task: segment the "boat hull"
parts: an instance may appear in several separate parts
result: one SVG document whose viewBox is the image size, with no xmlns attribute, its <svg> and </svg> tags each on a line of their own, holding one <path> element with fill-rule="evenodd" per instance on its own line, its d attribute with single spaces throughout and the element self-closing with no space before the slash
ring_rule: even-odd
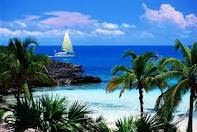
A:
<svg viewBox="0 0 197 132">
<path fill-rule="evenodd" d="M 70 58 L 76 56 L 74 54 L 65 52 L 60 52 L 56 53 L 53 57 L 62 58 Z"/>
</svg>

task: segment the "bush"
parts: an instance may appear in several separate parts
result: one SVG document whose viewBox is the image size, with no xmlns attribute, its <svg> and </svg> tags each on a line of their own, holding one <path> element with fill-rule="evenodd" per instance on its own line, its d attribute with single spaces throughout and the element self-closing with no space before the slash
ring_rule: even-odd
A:
<svg viewBox="0 0 197 132">
<path fill-rule="evenodd" d="M 88 110 L 87 106 L 78 102 L 75 102 L 71 104 L 69 104 L 67 99 L 65 98 L 61 98 L 58 96 L 42 96 L 41 98 L 34 100 L 29 100 L 25 97 L 21 99 L 17 99 L 17 103 L 11 107 L 15 110 L 14 114 L 16 118 L 15 127 L 16 125 L 16 131 L 22 131 L 28 128 L 37 128 L 43 131 L 52 132 L 74 132 L 72 131 L 79 132 L 85 131 L 96 132 L 108 132 L 110 131 L 104 121 L 103 118 L 98 118 L 95 120 L 88 115 L 92 113 L 92 111 Z"/>
<path fill-rule="evenodd" d="M 121 119 L 116 122 L 116 127 L 119 128 L 115 131 L 120 132 L 156 132 L 160 131 L 167 132 L 174 132 L 176 131 L 176 127 L 168 122 L 161 122 L 160 117 L 159 117 L 156 115 L 142 114 L 144 115 L 135 118 L 133 117 L 125 118 Z"/>
<path fill-rule="evenodd" d="M 116 126 L 117 128 L 116 132 L 135 132 L 136 130 L 135 121 L 133 117 L 127 117 L 129 118 L 124 117 L 126 118 L 120 119 L 116 122 Z"/>
<path fill-rule="evenodd" d="M 40 121 L 41 114 L 42 112 L 42 108 L 38 100 L 34 101 L 35 100 L 29 100 L 26 98 L 20 98 L 22 99 L 17 99 L 17 103 L 14 105 L 12 107 L 14 111 L 14 115 L 16 119 L 15 123 L 16 131 L 20 131 L 24 130 L 28 128 L 32 128 L 39 127 L 41 122 Z"/>
</svg>

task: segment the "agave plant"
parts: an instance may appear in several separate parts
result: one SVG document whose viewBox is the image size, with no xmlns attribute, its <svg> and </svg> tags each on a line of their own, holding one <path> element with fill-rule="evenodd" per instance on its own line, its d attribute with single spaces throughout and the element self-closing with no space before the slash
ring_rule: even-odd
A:
<svg viewBox="0 0 197 132">
<path fill-rule="evenodd" d="M 137 127 L 135 125 L 135 119 L 132 117 L 127 117 L 129 118 L 124 117 L 126 118 L 120 119 L 116 122 L 116 126 L 117 128 L 116 132 L 136 132 Z"/>
<path fill-rule="evenodd" d="M 111 130 L 107 125 L 106 120 L 102 117 L 104 116 L 100 116 L 95 119 L 91 119 L 91 122 L 88 124 L 87 129 L 88 127 L 88 131 L 93 132 L 112 132 L 112 128 Z"/>
<path fill-rule="evenodd" d="M 40 98 L 36 99 L 32 100 L 34 99 L 29 100 L 26 96 L 23 99 L 17 98 L 17 103 L 11 107 L 14 109 L 14 114 L 16 118 L 15 126 L 17 131 L 22 130 L 23 130 L 30 127 L 33 128 L 38 128 L 43 131 L 52 132 L 65 132 L 74 132 L 72 131 L 79 132 L 85 131 L 96 132 L 109 132 L 110 130 L 107 126 L 103 118 L 99 117 L 101 118 L 94 119 L 89 116 L 93 112 L 89 110 L 88 109 L 87 105 L 82 104 L 78 102 L 75 102 L 70 104 L 66 98 L 61 98 L 58 96 L 51 96 L 45 95 Z"/>
<path fill-rule="evenodd" d="M 32 128 L 39 127 L 41 122 L 40 121 L 40 117 L 42 112 L 42 108 L 41 105 L 38 100 L 30 100 L 25 97 L 20 99 L 18 97 L 17 100 L 16 104 L 11 106 L 11 107 L 14 111 L 14 115 L 16 119 L 15 123 L 16 129 L 14 130 L 19 131 L 20 131 L 24 130 L 28 128 Z"/>
<path fill-rule="evenodd" d="M 125 118 L 121 119 L 116 122 L 116 127 L 119 128 L 115 131 L 120 132 L 156 132 L 162 130 L 163 130 L 163 125 L 160 121 L 160 119 L 157 115 L 143 114 L 144 115 L 135 118 L 133 117 Z"/>
<path fill-rule="evenodd" d="M 135 121 L 135 124 L 137 128 L 137 132 L 150 132 L 155 131 L 155 132 L 163 129 L 163 128 L 162 124 L 163 125 L 160 121 L 160 118 L 156 115 L 145 114 L 147 113 L 143 114 L 143 116 L 139 118 Z"/>
<path fill-rule="evenodd" d="M 43 108 L 42 115 L 41 119 L 42 127 L 41 129 L 47 131 L 54 132 L 58 132 L 60 130 L 62 122 L 64 121 L 66 113 L 67 105 L 68 100 L 65 98 L 61 98 L 58 96 L 51 96 L 44 95 L 46 96 L 42 96 L 39 100 L 42 107 Z"/>
</svg>

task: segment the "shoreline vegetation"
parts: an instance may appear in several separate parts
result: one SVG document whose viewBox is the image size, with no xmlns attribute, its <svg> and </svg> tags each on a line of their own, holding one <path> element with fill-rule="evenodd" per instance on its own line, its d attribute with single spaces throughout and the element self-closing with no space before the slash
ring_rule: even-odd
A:
<svg viewBox="0 0 197 132">
<path fill-rule="evenodd" d="M 28 38 L 21 40 L 17 38 L 13 38 L 8 42 L 8 46 L 0 46 L 0 86 L 1 94 L 4 95 L 11 89 L 14 94 L 16 101 L 14 104 L 4 104 L 3 95 L 0 99 L 1 103 L 0 114 L 0 130 L 10 129 L 10 131 L 23 132 L 32 131 L 55 132 L 176 132 L 180 131 L 177 124 L 180 122 L 174 122 L 174 113 L 181 102 L 186 93 L 190 94 L 187 128 L 187 132 L 194 132 L 193 128 L 193 113 L 197 99 L 197 43 L 194 43 L 191 48 L 183 44 L 177 40 L 175 42 L 175 49 L 181 52 L 183 58 L 179 60 L 175 58 L 158 58 L 154 52 L 149 52 L 138 55 L 132 51 L 128 51 L 124 53 L 123 57 L 130 57 L 131 65 L 128 67 L 119 65 L 114 68 L 112 72 L 113 76 L 109 82 L 106 89 L 107 92 L 112 92 L 121 87 L 120 98 L 126 90 L 136 89 L 139 91 L 140 115 L 124 118 L 114 122 L 113 128 L 110 128 L 103 116 L 95 118 L 91 117 L 92 111 L 85 105 L 78 102 L 71 103 L 64 97 L 44 95 L 35 99 L 33 98 L 31 88 L 41 86 L 49 86 L 66 84 L 87 83 L 100 83 L 101 79 L 97 77 L 87 76 L 83 75 L 82 66 L 78 65 L 53 61 L 44 55 L 34 54 L 34 48 L 39 45 L 34 39 Z M 155 108 L 156 114 L 147 113 L 144 109 L 143 92 L 149 92 L 154 89 L 159 89 L 161 93 L 156 101 Z M 172 79 L 176 79 L 176 83 L 171 85 L 170 81 Z"/>
<path fill-rule="evenodd" d="M 18 72 L 23 72 L 23 67 L 28 67 L 30 71 L 32 67 L 33 68 L 43 71 L 39 73 L 35 70 L 35 74 L 39 74 L 36 78 L 33 74 L 33 76 L 27 75 L 28 86 L 31 88 L 40 87 L 47 87 L 59 85 L 74 84 L 95 83 L 101 83 L 101 78 L 92 76 L 88 76 L 84 75 L 83 67 L 80 65 L 69 63 L 62 62 L 54 60 L 42 54 L 34 55 L 34 50 L 38 45 L 36 41 L 30 38 L 28 38 L 22 42 L 21 40 L 14 38 L 14 39 L 9 41 L 9 46 L 1 46 L 0 48 L 1 54 L 0 59 L 1 61 L 0 72 L 6 69 L 7 68 L 16 71 L 13 71 L 22 76 L 23 73 L 17 73 Z M 1 89 L 0 90 L 0 94 L 2 93 L 3 95 L 8 94 L 16 93 L 20 86 L 18 86 L 19 82 L 15 79 L 18 77 L 11 77 L 11 75 L 8 75 L 10 71 L 8 70 L 2 74 L 0 84 Z M 23 63 L 33 63 L 31 64 L 26 64 L 20 65 L 20 61 Z M 9 61 L 13 61 L 13 64 L 9 65 Z M 16 44 L 13 47 L 12 41 Z M 19 44 L 24 42 L 24 46 Z M 8 81 L 5 86 L 4 81 Z M 20 68 L 21 65 L 21 70 L 16 68 Z M 18 52 L 13 54 L 12 52 Z M 33 59 L 31 60 L 25 60 L 27 59 Z M 27 62 L 29 61 L 33 61 L 31 62 Z M 31 74 L 33 73 L 29 73 L 27 74 Z M 33 44 L 35 45 L 30 45 Z M 16 51 L 11 51 L 14 50 Z M 13 57 L 15 56 L 16 58 Z M 28 57 L 30 58 L 25 58 Z"/>
</svg>

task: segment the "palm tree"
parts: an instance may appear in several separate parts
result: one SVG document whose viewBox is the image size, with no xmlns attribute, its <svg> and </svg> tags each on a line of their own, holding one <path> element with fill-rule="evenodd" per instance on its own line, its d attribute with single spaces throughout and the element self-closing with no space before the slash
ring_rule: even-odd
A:
<svg viewBox="0 0 197 132">
<path fill-rule="evenodd" d="M 175 46 L 176 50 L 180 50 L 184 59 L 180 60 L 175 58 L 169 58 L 164 61 L 162 65 L 167 67 L 170 70 L 162 75 L 162 76 L 169 79 L 173 77 L 174 78 L 178 78 L 178 83 L 173 86 L 165 92 L 163 93 L 162 98 L 160 96 L 160 98 L 165 100 L 163 104 L 161 106 L 161 111 L 166 112 L 170 110 L 170 112 L 174 112 L 182 100 L 182 98 L 188 91 L 190 92 L 189 109 L 189 116 L 188 127 L 187 132 L 192 132 L 192 127 L 193 109 L 194 101 L 196 100 L 197 86 L 197 43 L 194 43 L 191 49 L 187 46 L 182 44 L 179 40 L 175 40 Z"/>
<path fill-rule="evenodd" d="M 126 89 L 134 89 L 134 88 L 138 89 L 139 93 L 140 106 L 141 116 L 144 111 L 143 106 L 143 92 L 144 90 L 147 92 L 151 89 L 149 80 L 151 79 L 149 78 L 155 76 L 157 69 L 157 67 L 155 67 L 151 60 L 151 58 L 157 58 L 155 54 L 156 53 L 150 52 L 146 53 L 139 56 L 137 56 L 134 52 L 130 51 L 127 52 L 126 51 L 123 57 L 131 56 L 132 58 L 132 64 L 131 68 L 128 68 L 124 66 L 117 66 L 112 70 L 113 75 L 116 75 L 109 83 L 106 90 L 109 92 L 111 92 L 118 88 L 118 87 L 122 87 L 119 98 Z M 117 74 L 118 72 L 122 72 L 121 73 L 117 75 Z"/>
<path fill-rule="evenodd" d="M 8 53 L 1 54 L 2 58 L 4 59 L 3 64 L 7 65 L 6 66 L 5 71 L 4 71 L 0 73 L 0 78 L 1 82 L 5 87 L 9 87 L 9 85 L 15 83 L 14 87 L 20 88 L 18 90 L 19 93 L 22 89 L 24 91 L 26 95 L 30 98 L 31 94 L 29 91 L 28 84 L 29 80 L 33 78 L 34 79 L 38 79 L 50 84 L 54 82 L 48 74 L 45 66 L 45 62 L 38 58 L 42 58 L 41 57 L 33 54 L 34 47 L 31 46 L 33 45 L 37 46 L 38 44 L 35 40 L 31 38 L 27 38 L 23 41 L 17 38 L 14 38 L 9 40 L 8 47 Z"/>
</svg>

